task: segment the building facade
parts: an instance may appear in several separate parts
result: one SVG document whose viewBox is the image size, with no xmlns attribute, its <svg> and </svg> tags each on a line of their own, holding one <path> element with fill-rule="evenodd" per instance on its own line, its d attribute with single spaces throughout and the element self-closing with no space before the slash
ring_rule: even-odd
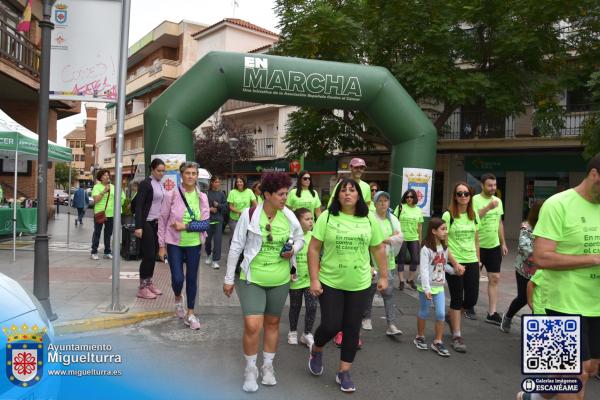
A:
<svg viewBox="0 0 600 400">
<path fill-rule="evenodd" d="M 42 17 L 42 0 L 32 0 L 32 16 L 29 32 L 17 32 L 17 25 L 26 5 L 27 0 L 0 0 L 0 108 L 16 121 L 33 132 L 38 132 L 38 104 L 41 31 L 37 24 Z M 76 102 L 60 101 L 50 101 L 48 138 L 56 143 L 57 135 L 57 120 L 79 113 L 80 104 Z M 29 161 L 23 166 L 19 175 L 19 187 L 16 197 L 37 198 L 37 173 L 38 167 L 36 161 Z M 0 181 L 6 198 L 13 197 L 12 173 L 1 170 L 0 175 Z M 54 177 L 55 173 L 54 166 L 50 161 L 48 165 L 48 196 L 47 201 L 50 208 L 53 203 Z"/>
<path fill-rule="evenodd" d="M 85 169 L 85 157 L 86 131 L 85 127 L 77 127 L 65 136 L 66 146 L 72 149 L 72 158 L 71 166 L 77 173 L 73 176 L 74 186 L 79 186 L 79 182 L 83 182 L 86 178 Z M 87 179 L 89 179 L 89 171 L 88 173 Z"/>
</svg>

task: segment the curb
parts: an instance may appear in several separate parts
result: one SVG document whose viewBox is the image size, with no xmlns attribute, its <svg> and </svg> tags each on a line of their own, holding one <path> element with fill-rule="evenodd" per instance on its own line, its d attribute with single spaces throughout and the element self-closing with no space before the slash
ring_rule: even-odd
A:
<svg viewBox="0 0 600 400">
<path fill-rule="evenodd" d="M 68 321 L 54 325 L 55 334 L 59 335 L 75 333 L 79 333 L 123 327 L 147 320 L 161 318 L 172 315 L 173 311 L 152 311 L 148 312 L 138 312 L 123 316 L 115 316 L 99 317 L 77 320 Z"/>
</svg>

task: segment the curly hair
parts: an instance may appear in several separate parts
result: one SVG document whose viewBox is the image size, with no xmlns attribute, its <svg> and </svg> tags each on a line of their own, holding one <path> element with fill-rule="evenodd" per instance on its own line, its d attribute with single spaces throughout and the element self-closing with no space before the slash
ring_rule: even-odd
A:
<svg viewBox="0 0 600 400">
<path fill-rule="evenodd" d="M 417 204 L 418 202 L 418 196 L 415 190 L 413 189 L 408 189 L 403 195 L 401 199 L 401 204 L 406 204 L 407 202 L 407 197 L 408 195 L 412 195 L 413 197 L 413 204 Z"/>
<path fill-rule="evenodd" d="M 358 193 L 358 197 L 356 205 L 355 213 L 354 215 L 358 217 L 367 217 L 369 212 L 369 208 L 364 200 L 362 192 L 360 186 L 354 179 L 348 178 L 343 178 L 337 186 L 330 205 L 328 210 L 331 215 L 338 216 L 342 208 L 341 204 L 339 200 L 339 194 L 342 188 L 344 188 L 350 185 L 355 188 Z"/>
<path fill-rule="evenodd" d="M 261 180 L 261 191 L 264 193 L 268 193 L 272 194 L 278 191 L 283 188 L 289 188 L 291 185 L 291 179 L 288 174 L 279 172 L 267 172 L 262 175 Z"/>
<path fill-rule="evenodd" d="M 96 179 L 99 181 L 101 181 L 102 176 L 107 173 L 109 174 L 109 178 L 110 176 L 110 171 L 107 169 L 100 169 L 96 174 Z"/>
</svg>

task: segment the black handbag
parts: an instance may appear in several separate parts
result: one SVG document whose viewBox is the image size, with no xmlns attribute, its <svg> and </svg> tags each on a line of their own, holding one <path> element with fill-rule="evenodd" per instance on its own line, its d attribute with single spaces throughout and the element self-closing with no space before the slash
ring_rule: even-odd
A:
<svg viewBox="0 0 600 400">
<path fill-rule="evenodd" d="M 210 226 L 209 219 L 203 220 L 197 220 L 194 213 L 188 204 L 186 199 L 180 188 L 178 186 L 178 191 L 192 219 L 187 225 L 186 232 L 204 232 L 208 231 Z"/>
</svg>

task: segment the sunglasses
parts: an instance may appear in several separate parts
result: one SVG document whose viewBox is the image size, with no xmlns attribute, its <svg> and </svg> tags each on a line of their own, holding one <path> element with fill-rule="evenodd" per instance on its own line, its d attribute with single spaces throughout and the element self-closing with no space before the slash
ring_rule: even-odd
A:
<svg viewBox="0 0 600 400">
<path fill-rule="evenodd" d="M 379 190 L 377 189 L 371 189 L 371 192 L 376 192 Z"/>
<path fill-rule="evenodd" d="M 267 231 L 268 232 L 267 239 L 268 242 L 272 242 L 273 240 L 271 224 L 270 223 L 266 225 L 265 228 Z"/>
<path fill-rule="evenodd" d="M 305 180 L 310 181 L 311 179 L 311 177 L 302 177 L 302 180 Z"/>
<path fill-rule="evenodd" d="M 410 195 L 405 197 L 407 198 L 405 199 L 414 199 L 414 196 Z"/>
<path fill-rule="evenodd" d="M 456 196 L 459 197 L 470 197 L 470 192 L 464 191 L 462 192 L 456 192 Z"/>
</svg>

